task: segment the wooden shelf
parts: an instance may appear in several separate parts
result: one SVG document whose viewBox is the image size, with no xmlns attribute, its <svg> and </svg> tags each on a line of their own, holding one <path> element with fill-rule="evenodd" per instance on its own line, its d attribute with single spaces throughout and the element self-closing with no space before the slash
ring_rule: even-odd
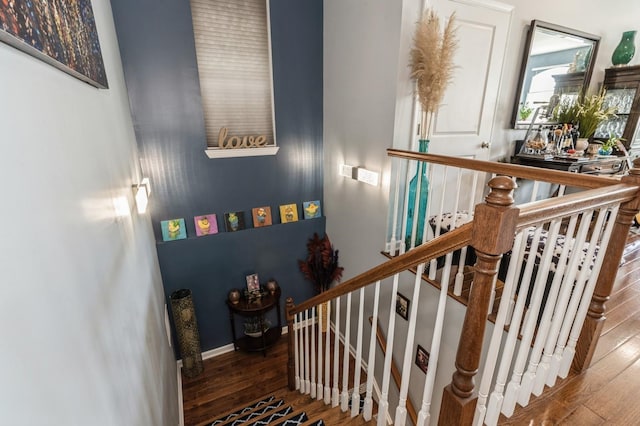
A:
<svg viewBox="0 0 640 426">
<path fill-rule="evenodd" d="M 266 147 L 254 148 L 230 149 L 212 148 L 207 148 L 205 152 L 209 159 L 224 158 L 251 157 L 254 156 L 267 156 L 276 155 L 279 149 L 279 146 L 270 146 Z"/>
<path fill-rule="evenodd" d="M 276 343 L 281 336 L 282 328 L 277 326 L 268 329 L 264 332 L 264 336 L 258 337 L 245 336 L 237 339 L 235 343 L 238 348 L 245 351 L 263 351 Z"/>
</svg>

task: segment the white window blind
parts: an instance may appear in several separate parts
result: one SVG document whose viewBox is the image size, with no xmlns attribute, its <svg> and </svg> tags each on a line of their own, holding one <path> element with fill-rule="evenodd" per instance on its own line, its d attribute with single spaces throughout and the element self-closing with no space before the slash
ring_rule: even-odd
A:
<svg viewBox="0 0 640 426">
<path fill-rule="evenodd" d="M 199 75 L 204 113 L 208 148 L 219 148 L 218 138 L 221 128 L 228 128 L 228 138 L 235 136 L 239 137 L 265 135 L 267 147 L 275 145 L 275 138 L 273 110 L 271 59 L 267 0 L 191 0 L 192 15 Z"/>
</svg>

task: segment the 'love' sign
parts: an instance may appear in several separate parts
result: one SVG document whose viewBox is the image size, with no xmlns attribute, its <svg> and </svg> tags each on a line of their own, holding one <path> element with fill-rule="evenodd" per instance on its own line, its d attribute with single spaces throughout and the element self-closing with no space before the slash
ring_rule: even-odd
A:
<svg viewBox="0 0 640 426">
<path fill-rule="evenodd" d="M 218 145 L 219 147 L 225 149 L 252 148 L 265 146 L 267 141 L 266 136 L 262 135 L 252 136 L 231 136 L 227 139 L 228 134 L 228 130 L 225 126 L 219 130 Z"/>
</svg>

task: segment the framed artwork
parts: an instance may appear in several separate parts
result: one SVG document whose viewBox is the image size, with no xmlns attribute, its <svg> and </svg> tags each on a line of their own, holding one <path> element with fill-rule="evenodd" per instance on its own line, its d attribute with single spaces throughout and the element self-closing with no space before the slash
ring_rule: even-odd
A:
<svg viewBox="0 0 640 426">
<path fill-rule="evenodd" d="M 304 219 L 311 219 L 321 217 L 322 213 L 321 212 L 320 200 L 316 200 L 314 201 L 309 201 L 303 202 Z"/>
<path fill-rule="evenodd" d="M 285 223 L 296 222 L 298 221 L 298 212 L 296 204 L 286 204 L 279 207 L 280 211 L 281 223 Z"/>
<path fill-rule="evenodd" d="M 0 1 L 0 40 L 98 88 L 108 88 L 108 84 L 90 0 L 51 0 L 47 1 L 13 0 L 11 1 Z"/>
<path fill-rule="evenodd" d="M 187 238 L 185 222 L 183 218 L 179 218 L 177 219 L 173 219 L 161 221 L 161 228 L 163 239 L 163 241 L 170 241 L 182 239 L 186 239 Z"/>
<path fill-rule="evenodd" d="M 240 211 L 234 212 L 225 213 L 225 227 L 227 232 L 233 232 L 245 229 L 244 212 Z"/>
<path fill-rule="evenodd" d="M 271 210 L 269 206 L 260 207 L 254 208 L 252 210 L 253 223 L 254 227 L 261 227 L 268 226 L 272 225 L 272 219 Z"/>
<path fill-rule="evenodd" d="M 418 345 L 417 347 L 416 356 L 415 362 L 418 367 L 426 374 L 428 370 L 429 356 L 429 354 L 422 346 Z"/>
<path fill-rule="evenodd" d="M 194 218 L 196 233 L 198 237 L 206 235 L 210 235 L 218 233 L 217 216 L 214 214 L 207 214 L 209 215 L 196 216 Z"/>
<path fill-rule="evenodd" d="M 410 300 L 398 292 L 396 298 L 396 313 L 402 317 L 403 319 L 408 320 L 409 310 L 410 304 Z"/>
<path fill-rule="evenodd" d="M 246 275 L 247 291 L 251 294 L 260 293 L 260 286 L 259 279 L 257 274 Z"/>
</svg>

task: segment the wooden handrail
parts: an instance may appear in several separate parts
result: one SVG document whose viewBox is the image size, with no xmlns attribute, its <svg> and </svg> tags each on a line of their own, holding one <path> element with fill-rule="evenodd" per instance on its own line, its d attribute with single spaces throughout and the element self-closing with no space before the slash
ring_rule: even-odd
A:
<svg viewBox="0 0 640 426">
<path fill-rule="evenodd" d="M 517 229 L 520 230 L 543 220 L 548 221 L 579 213 L 587 209 L 595 209 L 616 203 L 623 203 L 635 199 L 638 194 L 638 187 L 636 186 L 624 183 L 620 183 L 604 188 L 598 188 L 567 195 L 562 197 L 557 197 L 525 204 L 518 206 L 520 213 L 518 220 Z"/>
<path fill-rule="evenodd" d="M 397 387 L 400 388 L 401 384 L 401 374 L 396 364 L 396 360 L 392 357 L 391 368 L 391 374 Z M 382 351 L 383 355 L 386 355 L 386 341 L 378 322 L 376 324 L 376 338 L 379 345 Z M 407 398 L 407 411 L 414 425 L 418 424 L 417 423 L 417 413 L 413 404 L 410 398 Z M 372 326 L 373 317 L 369 317 L 369 321 Z"/>
<path fill-rule="evenodd" d="M 312 307 L 354 291 L 380 280 L 384 279 L 441 256 L 469 245 L 471 238 L 472 223 L 468 223 L 445 234 L 381 264 L 342 283 L 293 307 L 287 308 L 287 314 L 289 318 Z"/>
<path fill-rule="evenodd" d="M 441 155 L 394 149 L 387 149 L 388 156 L 412 160 L 426 161 L 430 163 L 445 165 L 515 177 L 559 184 L 568 186 L 584 188 L 599 188 L 617 184 L 619 180 L 604 176 L 581 174 L 579 176 L 575 173 L 563 171 L 547 169 L 536 167 L 479 160 L 457 157 L 452 157 Z"/>
</svg>

